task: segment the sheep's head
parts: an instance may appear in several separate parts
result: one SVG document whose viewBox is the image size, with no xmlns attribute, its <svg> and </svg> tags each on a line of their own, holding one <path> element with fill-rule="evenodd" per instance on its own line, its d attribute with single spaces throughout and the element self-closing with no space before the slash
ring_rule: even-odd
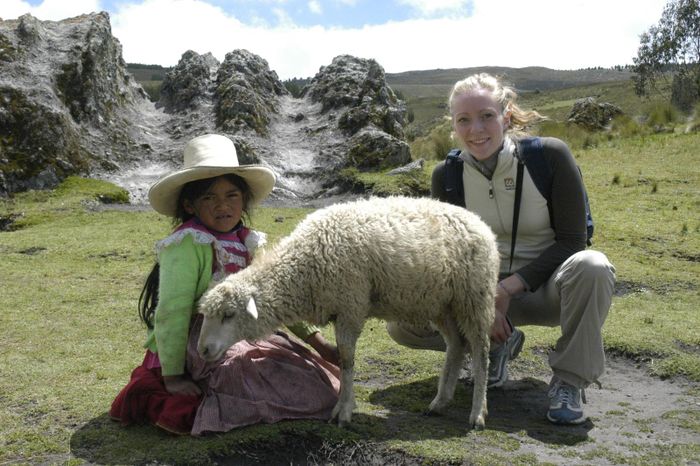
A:
<svg viewBox="0 0 700 466">
<path fill-rule="evenodd" d="M 206 292 L 199 301 L 198 310 L 204 317 L 198 342 L 198 353 L 206 360 L 213 361 L 221 358 L 228 348 L 239 341 L 247 339 L 254 339 L 258 337 L 257 322 L 258 314 L 252 291 L 233 280 L 228 278 Z"/>
</svg>

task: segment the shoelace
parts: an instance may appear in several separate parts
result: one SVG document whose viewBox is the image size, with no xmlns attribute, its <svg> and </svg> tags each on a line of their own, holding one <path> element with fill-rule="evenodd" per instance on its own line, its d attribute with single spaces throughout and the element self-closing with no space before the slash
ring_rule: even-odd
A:
<svg viewBox="0 0 700 466">
<path fill-rule="evenodd" d="M 556 397 L 562 404 L 565 403 L 569 406 L 571 406 L 573 401 L 575 401 L 577 397 L 577 392 L 579 389 L 569 384 L 564 383 L 561 379 L 556 379 L 549 391 L 549 396 L 552 398 Z M 584 389 L 580 389 L 582 402 L 585 404 L 587 403 Z"/>
</svg>

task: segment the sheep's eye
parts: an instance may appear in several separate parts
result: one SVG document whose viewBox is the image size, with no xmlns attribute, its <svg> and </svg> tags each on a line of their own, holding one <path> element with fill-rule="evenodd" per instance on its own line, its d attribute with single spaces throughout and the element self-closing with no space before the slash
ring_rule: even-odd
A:
<svg viewBox="0 0 700 466">
<path fill-rule="evenodd" d="M 221 319 L 221 322 L 222 324 L 232 319 L 233 316 L 229 315 L 223 315 Z"/>
</svg>

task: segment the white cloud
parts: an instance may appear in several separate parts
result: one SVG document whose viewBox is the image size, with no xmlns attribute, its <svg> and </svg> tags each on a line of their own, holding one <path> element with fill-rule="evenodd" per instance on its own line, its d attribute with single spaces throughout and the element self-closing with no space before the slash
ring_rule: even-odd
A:
<svg viewBox="0 0 700 466">
<path fill-rule="evenodd" d="M 406 5 L 417 11 L 422 16 L 432 16 L 438 13 L 457 13 L 461 12 L 466 13 L 468 7 L 472 0 L 396 0 L 400 4 Z"/>
<path fill-rule="evenodd" d="M 273 14 L 276 18 L 279 26 L 285 27 L 286 26 L 290 26 L 294 24 L 293 20 L 284 9 L 280 8 L 273 8 L 272 10 Z"/>
<path fill-rule="evenodd" d="M 321 14 L 322 12 L 322 8 L 320 2 L 317 0 L 309 0 L 308 5 L 309 11 L 313 13 L 314 14 Z"/>
<path fill-rule="evenodd" d="M 389 72 L 439 68 L 458 68 L 478 66 L 543 66 L 560 69 L 631 64 L 639 44 L 639 34 L 658 22 L 666 0 L 589 0 L 584 1 L 534 0 L 515 2 L 504 0 L 474 0 L 472 17 L 423 18 L 356 28 L 323 27 L 298 27 L 281 8 L 277 14 L 278 23 L 273 25 L 263 22 L 244 24 L 231 14 L 202 0 L 142 0 L 138 3 L 122 4 L 111 15 L 113 33 L 122 44 L 124 59 L 128 62 L 174 66 L 185 51 L 210 52 L 222 62 L 227 52 L 242 48 L 263 57 L 282 79 L 313 76 L 336 56 L 347 53 L 363 58 L 374 58 Z M 0 17 L 9 19 L 8 11 L 17 11 L 15 17 L 28 11 L 29 5 L 17 0 L 0 0 Z M 47 0 L 40 8 L 56 5 L 77 3 Z M 95 1 L 79 0 L 86 8 L 83 12 L 92 11 Z M 78 14 L 73 10 L 67 17 Z"/>
<path fill-rule="evenodd" d="M 45 0 L 39 5 L 35 7 L 26 2 L 19 0 L 2 0 L 0 7 L 0 18 L 7 19 L 14 19 L 24 14 L 29 13 L 33 16 L 41 20 L 46 20 L 55 21 L 88 13 L 101 11 L 99 0 L 74 0 L 70 1 L 60 0 Z"/>
</svg>

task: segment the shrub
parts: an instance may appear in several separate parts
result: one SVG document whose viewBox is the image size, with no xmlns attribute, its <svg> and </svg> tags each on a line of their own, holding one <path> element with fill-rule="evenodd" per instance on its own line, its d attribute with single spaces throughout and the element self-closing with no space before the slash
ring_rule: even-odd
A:
<svg viewBox="0 0 700 466">
<path fill-rule="evenodd" d="M 416 137 L 411 144 L 411 154 L 414 159 L 420 158 L 424 158 L 428 160 L 443 160 L 449 150 L 457 146 L 452 137 L 452 129 L 449 121 L 445 121 L 432 129 L 427 136 L 420 137 Z"/>
<path fill-rule="evenodd" d="M 644 114 L 646 117 L 645 122 L 648 127 L 656 129 L 667 127 L 673 127 L 676 123 L 680 121 L 680 112 L 669 102 L 658 102 L 648 105 L 645 109 Z"/>
<path fill-rule="evenodd" d="M 610 126 L 610 136 L 614 136 L 624 138 L 636 136 L 648 133 L 647 128 L 643 126 L 633 118 L 626 115 L 619 115 L 612 120 Z"/>
<path fill-rule="evenodd" d="M 537 132 L 539 136 L 555 137 L 566 142 L 571 149 L 575 149 L 596 147 L 600 141 L 604 138 L 604 134 L 590 131 L 578 125 L 558 122 L 551 120 L 540 122 Z"/>
</svg>

